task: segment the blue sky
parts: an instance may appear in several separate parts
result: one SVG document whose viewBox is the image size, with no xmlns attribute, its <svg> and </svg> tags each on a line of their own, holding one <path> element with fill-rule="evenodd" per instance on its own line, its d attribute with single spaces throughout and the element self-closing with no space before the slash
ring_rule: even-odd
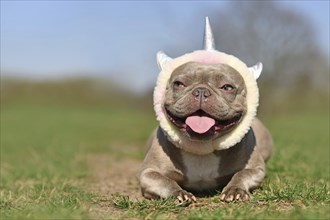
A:
<svg viewBox="0 0 330 220">
<path fill-rule="evenodd" d="M 37 1 L 1 1 L 1 74 L 14 75 L 29 78 L 41 79 L 48 78 L 58 78 L 79 75 L 108 76 L 122 82 L 129 82 L 134 90 L 153 85 L 158 73 L 155 58 L 156 52 L 161 49 L 170 51 L 181 38 L 180 48 L 187 48 L 180 53 L 190 52 L 191 48 L 200 49 L 204 17 L 207 16 L 207 11 L 226 7 L 227 1 L 185 1 L 179 2 L 171 1 Z M 318 44 L 327 55 L 329 55 L 329 1 L 282 1 L 277 3 L 285 7 L 305 16 L 313 26 L 316 33 Z M 186 37 L 186 28 L 195 29 L 198 34 Z M 189 21 L 196 20 L 196 17 L 200 17 L 201 23 L 192 28 Z"/>
</svg>

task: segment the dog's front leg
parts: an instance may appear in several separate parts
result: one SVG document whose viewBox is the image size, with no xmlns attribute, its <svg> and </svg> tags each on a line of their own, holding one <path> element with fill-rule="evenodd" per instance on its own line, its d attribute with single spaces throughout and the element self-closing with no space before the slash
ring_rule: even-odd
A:
<svg viewBox="0 0 330 220">
<path fill-rule="evenodd" d="M 141 172 L 140 178 L 140 182 L 142 193 L 145 198 L 151 199 L 155 199 L 172 197 L 178 200 L 180 204 L 188 204 L 192 202 L 196 202 L 196 199 L 194 195 L 182 189 L 177 183 L 177 182 L 163 175 L 159 172 L 150 168 L 147 168 Z"/>
<path fill-rule="evenodd" d="M 245 201 L 249 200 L 249 196 L 248 192 L 252 189 L 258 187 L 264 178 L 265 174 L 265 172 L 264 168 L 257 168 L 253 169 L 244 169 L 236 173 L 228 184 L 223 190 L 220 196 L 220 200 L 229 202 L 237 200 L 238 201 Z"/>
</svg>

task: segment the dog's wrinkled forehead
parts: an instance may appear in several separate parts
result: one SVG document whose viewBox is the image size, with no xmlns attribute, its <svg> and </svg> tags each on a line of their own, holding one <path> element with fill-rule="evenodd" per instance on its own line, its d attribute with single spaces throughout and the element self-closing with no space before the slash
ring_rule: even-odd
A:
<svg viewBox="0 0 330 220">
<path fill-rule="evenodd" d="M 205 83 L 209 81 L 225 81 L 233 83 L 244 87 L 244 80 L 240 73 L 229 65 L 225 64 L 208 64 L 196 62 L 188 62 L 183 64 L 175 69 L 172 73 L 169 81 L 170 83 L 176 80 L 183 80 L 189 78 L 189 80 L 196 82 Z"/>
</svg>

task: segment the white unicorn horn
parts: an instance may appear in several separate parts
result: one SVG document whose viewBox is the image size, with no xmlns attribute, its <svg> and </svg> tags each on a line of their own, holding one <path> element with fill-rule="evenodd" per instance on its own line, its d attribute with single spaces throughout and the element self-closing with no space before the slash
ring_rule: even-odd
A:
<svg viewBox="0 0 330 220">
<path fill-rule="evenodd" d="M 215 50 L 215 44 L 213 35 L 212 30 L 210 24 L 210 22 L 208 17 L 206 17 L 205 20 L 205 24 L 204 41 L 204 50 L 211 51 L 211 50 Z"/>
</svg>

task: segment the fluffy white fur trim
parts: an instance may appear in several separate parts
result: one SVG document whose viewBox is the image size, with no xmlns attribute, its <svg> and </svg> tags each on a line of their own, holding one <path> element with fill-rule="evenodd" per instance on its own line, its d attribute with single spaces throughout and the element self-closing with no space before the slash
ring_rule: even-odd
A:
<svg viewBox="0 0 330 220">
<path fill-rule="evenodd" d="M 161 128 L 165 131 L 170 141 L 178 147 L 195 154 L 207 154 L 212 152 L 215 150 L 221 150 L 230 148 L 241 141 L 250 128 L 253 120 L 256 114 L 259 98 L 259 94 L 256 80 L 251 72 L 244 63 L 234 56 L 217 51 L 211 51 L 199 50 L 184 55 L 167 62 L 161 71 L 158 77 L 156 86 L 154 90 L 154 109 Z M 240 73 L 243 78 L 244 79 L 247 91 L 247 112 L 238 126 L 231 132 L 215 140 L 205 141 L 200 141 L 192 140 L 180 132 L 168 119 L 165 114 L 164 105 L 164 100 L 166 88 L 169 78 L 174 70 L 181 65 L 191 61 L 212 64 L 220 63 L 229 65 Z"/>
</svg>

